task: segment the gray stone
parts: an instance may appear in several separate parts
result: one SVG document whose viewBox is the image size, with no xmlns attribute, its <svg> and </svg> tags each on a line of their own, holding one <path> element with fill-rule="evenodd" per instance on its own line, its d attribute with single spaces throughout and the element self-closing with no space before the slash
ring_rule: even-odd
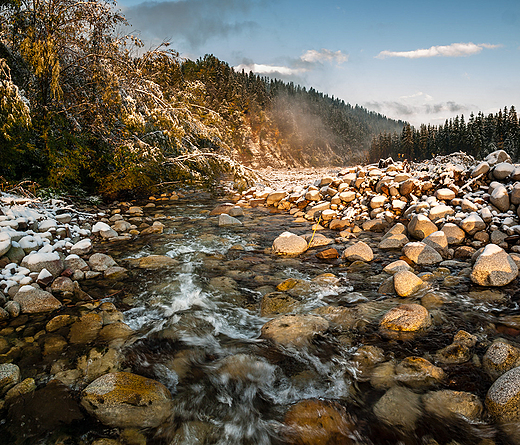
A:
<svg viewBox="0 0 520 445">
<path fill-rule="evenodd" d="M 502 162 L 497 164 L 496 164 L 492 172 L 493 178 L 500 181 L 507 178 L 513 173 L 515 166 L 509 162 Z"/>
<path fill-rule="evenodd" d="M 218 220 L 218 225 L 222 227 L 233 226 L 241 226 L 242 222 L 236 218 L 224 213 L 223 213 L 219 215 Z"/>
<path fill-rule="evenodd" d="M 485 404 L 489 414 L 497 420 L 501 422 L 518 422 L 520 419 L 520 366 L 510 370 L 497 379 L 490 388 L 486 396 Z"/>
<path fill-rule="evenodd" d="M 518 274 L 518 268 L 512 258 L 501 248 L 494 244 L 488 244 L 477 258 L 474 265 L 470 276 L 472 281 L 477 284 L 484 286 L 504 286 L 508 284 L 516 278 Z"/>
<path fill-rule="evenodd" d="M 509 195 L 506 187 L 501 184 L 496 187 L 493 191 L 490 196 L 490 202 L 502 212 L 509 210 L 510 204 Z"/>
<path fill-rule="evenodd" d="M 284 232 L 276 238 L 273 243 L 273 252 L 282 255 L 298 255 L 306 251 L 308 247 L 305 239 L 301 237 L 290 232 Z"/>
<path fill-rule="evenodd" d="M 117 263 L 113 259 L 113 258 L 108 255 L 100 253 L 95 253 L 89 258 L 89 262 L 90 268 L 94 271 L 98 272 L 102 272 L 109 268 L 113 266 L 117 266 Z"/>
<path fill-rule="evenodd" d="M 372 261 L 373 257 L 374 257 L 372 249 L 367 244 L 362 241 L 360 241 L 346 248 L 342 254 L 342 258 L 348 261 L 363 261 L 368 262 Z"/>
<path fill-rule="evenodd" d="M 20 378 L 21 376 L 19 367 L 17 365 L 9 363 L 4 364 L 0 364 L 0 396 L 4 393 L 9 389 L 16 384 L 20 382 Z"/>
<path fill-rule="evenodd" d="M 486 224 L 480 216 L 476 213 L 470 213 L 465 219 L 461 221 L 460 226 L 464 231 L 470 235 L 472 235 L 479 231 L 486 230 Z"/>
<path fill-rule="evenodd" d="M 421 265 L 430 265 L 439 263 L 443 260 L 441 255 L 432 247 L 428 245 L 423 242 L 411 242 L 403 247 L 403 254 L 415 263 Z"/>
<path fill-rule="evenodd" d="M 484 355 L 482 364 L 486 373 L 490 376 L 492 380 L 495 380 L 506 372 L 520 365 L 520 349 L 508 343 L 502 339 L 498 339 L 491 344 Z"/>
<path fill-rule="evenodd" d="M 432 233 L 438 230 L 437 226 L 426 216 L 422 214 L 413 216 L 408 225 L 408 233 L 413 237 L 417 239 L 421 240 Z"/>
<path fill-rule="evenodd" d="M 62 305 L 60 301 L 55 298 L 52 294 L 41 289 L 35 288 L 31 286 L 22 286 L 13 298 L 15 302 L 19 303 L 22 313 L 34 313 L 47 312 L 59 309 Z"/>
</svg>

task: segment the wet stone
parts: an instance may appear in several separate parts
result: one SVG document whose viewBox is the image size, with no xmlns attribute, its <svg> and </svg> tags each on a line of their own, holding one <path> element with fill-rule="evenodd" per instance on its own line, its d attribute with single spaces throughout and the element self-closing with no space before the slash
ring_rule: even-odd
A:
<svg viewBox="0 0 520 445">
<path fill-rule="evenodd" d="M 380 323 L 380 327 L 386 329 L 394 331 L 399 331 L 412 332 L 421 330 L 431 325 L 431 318 L 427 309 L 420 305 L 416 304 L 404 304 L 396 307 L 387 312 L 381 320 Z"/>
<path fill-rule="evenodd" d="M 18 366 L 14 364 L 8 363 L 6 364 L 0 364 L 0 395 L 4 393 L 9 389 L 20 381 L 20 370 Z"/>
<path fill-rule="evenodd" d="M 138 375 L 124 372 L 106 374 L 100 377 L 90 384 L 82 393 L 81 404 L 88 412 L 107 426 L 120 427 L 151 428 L 156 427 L 173 414 L 171 394 L 165 386 L 158 382 Z"/>
<path fill-rule="evenodd" d="M 435 416 L 443 418 L 449 418 L 454 416 L 459 417 L 463 417 L 472 421 L 476 421 L 480 420 L 483 406 L 477 395 L 466 392 L 447 390 L 440 390 L 426 393 L 421 397 L 426 411 Z"/>
<path fill-rule="evenodd" d="M 427 360 L 421 357 L 412 356 L 404 359 L 395 367 L 395 380 L 400 383 L 413 388 L 418 388 L 427 387 L 438 384 L 445 378 L 445 374 L 442 368 L 436 366 Z"/>
<path fill-rule="evenodd" d="M 77 321 L 72 324 L 70 329 L 69 340 L 71 344 L 86 344 L 95 340 L 103 325 L 101 314 L 93 313 L 89 313 L 84 315 Z"/>
<path fill-rule="evenodd" d="M 315 399 L 301 401 L 296 404 L 286 413 L 284 421 L 287 428 L 285 433 L 285 437 L 288 443 L 296 445 L 326 445 L 330 444 L 341 445 L 348 445 L 353 443 L 350 436 L 353 426 L 349 421 L 347 413 L 344 407 L 335 402 Z"/>
<path fill-rule="evenodd" d="M 261 337 L 262 337 L 282 346 L 289 347 L 299 348 L 310 344 L 312 338 L 316 335 L 324 333 L 329 327 L 328 321 L 321 317 L 316 315 L 282 315 L 266 323 L 261 330 Z"/>
<path fill-rule="evenodd" d="M 412 391 L 406 388 L 396 386 L 388 390 L 379 400 L 374 406 L 373 411 L 377 418 L 389 426 L 410 431 L 415 429 L 417 421 L 421 415 L 420 400 L 420 396 Z"/>
<path fill-rule="evenodd" d="M 490 345 L 483 357 L 483 366 L 486 373 L 490 376 L 492 380 L 495 380 L 506 372 L 520 365 L 520 349 L 510 344 L 504 340 L 498 339 Z"/>
<path fill-rule="evenodd" d="M 490 388 L 486 396 L 485 405 L 490 415 L 501 422 L 518 422 L 520 419 L 520 367 L 516 367 L 508 371 L 497 379 Z"/>
<path fill-rule="evenodd" d="M 282 292 L 274 292 L 265 295 L 262 299 L 261 306 L 261 317 L 271 317 L 290 312 L 299 306 L 299 302 L 290 296 Z"/>
</svg>

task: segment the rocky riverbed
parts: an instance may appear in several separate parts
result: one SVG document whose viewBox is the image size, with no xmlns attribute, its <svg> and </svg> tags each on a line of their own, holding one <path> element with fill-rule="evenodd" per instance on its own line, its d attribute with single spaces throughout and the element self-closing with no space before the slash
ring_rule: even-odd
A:
<svg viewBox="0 0 520 445">
<path fill-rule="evenodd" d="M 45 202 L 5 194 L 0 199 L 0 434 L 5 443 L 158 444 L 520 444 L 520 311 L 517 280 L 520 261 L 520 168 L 501 150 L 479 162 L 461 153 L 417 164 L 387 160 L 377 165 L 305 172 L 262 171 L 263 182 L 218 204 L 206 193 L 177 191 L 136 203 L 117 202 L 105 207 L 78 208 L 56 200 Z"/>
</svg>

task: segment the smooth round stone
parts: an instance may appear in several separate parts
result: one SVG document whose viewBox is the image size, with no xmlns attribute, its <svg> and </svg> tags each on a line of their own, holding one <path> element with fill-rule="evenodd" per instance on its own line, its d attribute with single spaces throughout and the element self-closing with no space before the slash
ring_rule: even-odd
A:
<svg viewBox="0 0 520 445">
<path fill-rule="evenodd" d="M 63 304 L 50 293 L 41 289 L 35 288 L 31 286 L 22 286 L 12 299 L 19 304 L 22 313 L 27 313 L 31 314 L 35 313 L 48 312 L 59 309 Z"/>
<path fill-rule="evenodd" d="M 316 399 L 310 399 L 301 401 L 291 407 L 285 416 L 284 420 L 287 427 L 287 443 L 297 445 L 325 445 L 329 444 L 340 445 L 348 445 L 352 444 L 352 440 L 350 436 L 353 426 L 348 420 L 348 416 L 345 408 L 336 402 Z"/>
<path fill-rule="evenodd" d="M 118 372 L 103 375 L 94 381 L 83 390 L 81 404 L 89 413 L 105 425 L 113 427 L 126 428 L 153 428 L 157 427 L 173 414 L 173 407 L 171 395 L 167 388 L 157 381 L 126 372 Z"/>
<path fill-rule="evenodd" d="M 434 206 L 430 210 L 428 216 L 431 221 L 435 223 L 437 221 L 441 219 L 446 217 L 448 215 L 453 215 L 455 212 L 453 208 L 449 206 L 442 204 Z"/>
<path fill-rule="evenodd" d="M 413 271 L 413 269 L 406 261 L 402 260 L 397 260 L 393 262 L 384 267 L 383 271 L 389 274 L 394 274 L 400 271 L 404 270 L 409 271 Z"/>
<path fill-rule="evenodd" d="M 394 386 L 385 393 L 374 406 L 373 411 L 378 419 L 388 425 L 407 431 L 411 431 L 415 429 L 417 422 L 421 415 L 420 396 L 409 389 L 402 387 Z"/>
<path fill-rule="evenodd" d="M 261 337 L 272 341 L 277 344 L 287 347 L 300 347 L 308 345 L 314 336 L 324 333 L 329 327 L 329 322 L 320 316 L 314 315 L 283 315 L 268 322 L 261 328 Z"/>
<path fill-rule="evenodd" d="M 514 165 L 508 162 L 503 162 L 496 164 L 492 172 L 493 177 L 497 180 L 503 180 L 510 176 L 513 172 L 515 168 L 515 166 Z"/>
<path fill-rule="evenodd" d="M 440 382 L 445 378 L 445 374 L 442 368 L 436 366 L 427 360 L 421 357 L 412 356 L 404 359 L 395 367 L 396 378 L 395 376 L 396 381 L 410 387 L 417 388 L 427 387 L 438 384 Z"/>
<path fill-rule="evenodd" d="M 463 417 L 472 421 L 478 421 L 482 415 L 483 405 L 477 396 L 467 392 L 447 390 L 440 390 L 426 393 L 422 397 L 422 401 L 427 412 L 434 415 L 442 418 Z"/>
<path fill-rule="evenodd" d="M 109 268 L 113 266 L 117 266 L 117 263 L 113 259 L 113 258 L 108 255 L 100 253 L 95 253 L 88 260 L 90 267 L 93 271 L 102 272 Z"/>
<path fill-rule="evenodd" d="M 492 380 L 495 380 L 506 372 L 520 365 L 520 349 L 500 339 L 491 344 L 484 355 L 483 360 L 483 366 L 486 373 L 490 376 Z"/>
<path fill-rule="evenodd" d="M 398 295 L 402 297 L 407 297 L 413 294 L 422 288 L 424 284 L 423 281 L 412 272 L 407 270 L 402 270 L 394 274 L 394 284 L 395 290 Z"/>
<path fill-rule="evenodd" d="M 386 236 L 382 239 L 378 245 L 379 249 L 387 250 L 396 249 L 400 249 L 410 241 L 407 236 L 403 234 L 395 234 L 390 236 Z"/>
<path fill-rule="evenodd" d="M 242 222 L 236 218 L 225 213 L 223 213 L 219 215 L 218 220 L 218 224 L 220 227 L 237 226 L 241 226 Z"/>
<path fill-rule="evenodd" d="M 516 367 L 508 371 L 497 379 L 489 389 L 486 397 L 485 404 L 489 414 L 500 422 L 516 422 L 520 421 L 520 367 Z"/>
<path fill-rule="evenodd" d="M 9 363 L 4 364 L 0 364 L 0 395 L 11 387 L 20 382 L 20 378 L 21 376 L 19 367 L 17 365 Z"/>
<path fill-rule="evenodd" d="M 370 262 L 374 257 L 372 249 L 367 244 L 362 241 L 360 241 L 346 248 L 343 253 L 342 258 L 348 261 L 361 261 Z"/>
<path fill-rule="evenodd" d="M 430 265 L 439 263 L 443 260 L 441 255 L 432 247 L 428 245 L 423 242 L 413 242 L 406 244 L 403 248 L 403 254 L 412 261 L 417 264 L 422 265 Z"/>
<path fill-rule="evenodd" d="M 479 231 L 486 229 L 486 224 L 480 216 L 476 213 L 472 213 L 460 222 L 460 226 L 464 231 L 470 235 L 472 235 Z"/>
<path fill-rule="evenodd" d="M 510 201 L 508 192 L 505 186 L 501 184 L 496 187 L 493 191 L 490 196 L 490 202 L 501 211 L 505 212 L 509 209 L 510 205 Z"/>
<path fill-rule="evenodd" d="M 12 245 L 12 243 L 11 238 L 9 234 L 5 232 L 0 232 L 0 257 L 4 256 L 10 249 Z"/>
<path fill-rule="evenodd" d="M 448 240 L 446 234 L 442 231 L 438 231 L 431 234 L 427 237 L 423 239 L 423 242 L 436 250 L 441 254 L 447 251 L 448 247 Z"/>
<path fill-rule="evenodd" d="M 408 225 L 408 231 L 411 236 L 417 239 L 421 240 L 429 235 L 434 232 L 438 230 L 437 226 L 426 216 L 422 214 L 420 214 L 412 217 Z"/>
<path fill-rule="evenodd" d="M 343 202 L 348 203 L 352 201 L 356 198 L 356 192 L 352 191 L 344 191 L 339 194 L 339 197 Z"/>
<path fill-rule="evenodd" d="M 380 327 L 386 329 L 393 331 L 415 332 L 430 326 L 432 322 L 428 310 L 424 307 L 418 304 L 402 304 L 388 311 L 383 317 L 380 322 Z"/>
<path fill-rule="evenodd" d="M 442 189 L 438 189 L 435 193 L 435 196 L 438 200 L 449 201 L 455 198 L 456 197 L 456 193 L 452 190 L 447 188 L 440 188 Z"/>
<path fill-rule="evenodd" d="M 469 175 L 473 178 L 486 173 L 490 170 L 490 167 L 488 163 L 484 161 L 481 161 L 476 167 L 475 166 Z"/>
<path fill-rule="evenodd" d="M 284 232 L 276 238 L 273 243 L 273 252 L 282 255 L 299 255 L 307 250 L 307 241 L 303 238 L 297 235 L 290 232 Z"/>
<path fill-rule="evenodd" d="M 92 250 L 92 244 L 91 240 L 87 238 L 79 241 L 71 247 L 70 253 L 73 254 L 81 256 L 81 255 L 85 255 L 89 254 Z"/>
<path fill-rule="evenodd" d="M 63 270 L 63 262 L 58 254 L 54 252 L 44 253 L 39 252 L 35 252 L 26 256 L 22 261 L 21 266 L 28 268 L 32 272 L 36 272 L 38 273 L 45 269 L 51 273 L 53 277 L 59 276 Z"/>
<path fill-rule="evenodd" d="M 470 278 L 473 282 L 482 286 L 504 286 L 508 284 L 516 278 L 518 274 L 518 267 L 511 257 L 500 247 L 494 244 L 488 244 L 477 258 L 473 267 Z"/>
<path fill-rule="evenodd" d="M 509 155 L 506 151 L 502 150 L 497 150 L 486 156 L 487 157 L 483 160 L 485 161 L 491 166 L 493 166 L 499 163 L 506 162 L 511 162 L 511 159 Z"/>
<path fill-rule="evenodd" d="M 388 200 L 388 198 L 386 196 L 382 195 L 377 195 L 372 198 L 370 202 L 370 207 L 373 209 L 380 208 L 384 206 L 384 205 Z"/>
</svg>

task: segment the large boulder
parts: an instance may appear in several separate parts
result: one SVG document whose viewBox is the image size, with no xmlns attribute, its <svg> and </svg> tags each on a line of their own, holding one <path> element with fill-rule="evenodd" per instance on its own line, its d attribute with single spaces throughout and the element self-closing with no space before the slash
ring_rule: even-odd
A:
<svg viewBox="0 0 520 445">
<path fill-rule="evenodd" d="M 58 309 L 62 306 L 61 302 L 50 293 L 41 289 L 26 285 L 27 286 L 22 286 L 12 299 L 16 302 L 19 303 L 22 313 L 39 313 L 52 311 Z"/>
<path fill-rule="evenodd" d="M 512 257 L 500 247 L 494 244 L 488 244 L 477 258 L 473 267 L 470 278 L 473 282 L 482 286 L 505 286 L 514 280 L 518 274 L 518 268 Z"/>
<path fill-rule="evenodd" d="M 105 425 L 113 427 L 126 428 L 153 428 L 157 427 L 173 414 L 173 407 L 171 394 L 166 387 L 157 381 L 127 372 L 117 372 L 103 375 L 94 381 L 83 390 L 81 404 L 89 413 Z"/>
<path fill-rule="evenodd" d="M 470 235 L 474 235 L 477 232 L 486 229 L 486 224 L 482 218 L 476 213 L 471 213 L 464 219 L 460 222 L 460 226 L 464 231 Z"/>
<path fill-rule="evenodd" d="M 276 238 L 273 243 L 273 252 L 282 255 L 298 255 L 306 251 L 308 246 L 307 242 L 304 238 L 290 232 L 284 232 Z"/>
<path fill-rule="evenodd" d="M 63 262 L 60 257 L 58 253 L 53 252 L 47 253 L 37 252 L 27 255 L 22 261 L 21 266 L 28 268 L 31 272 L 35 272 L 40 273 L 43 269 L 47 269 L 55 278 L 60 275 L 64 268 Z"/>
<path fill-rule="evenodd" d="M 494 188 L 490 196 L 490 202 L 501 211 L 505 212 L 509 209 L 510 205 L 510 201 L 508 191 L 504 185 L 501 184 Z"/>
</svg>

